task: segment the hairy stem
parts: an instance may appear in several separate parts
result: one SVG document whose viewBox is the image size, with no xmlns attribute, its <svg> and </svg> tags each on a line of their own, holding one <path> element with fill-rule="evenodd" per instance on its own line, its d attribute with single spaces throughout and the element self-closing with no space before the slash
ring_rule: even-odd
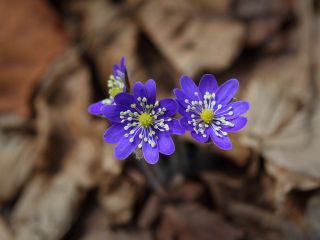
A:
<svg viewBox="0 0 320 240">
<path fill-rule="evenodd" d="M 166 198 L 167 193 L 166 192 L 166 191 L 159 180 L 155 175 L 150 167 L 146 162 L 143 157 L 141 158 L 136 158 L 136 162 L 137 162 L 139 167 L 144 175 L 147 181 L 150 186 L 159 197 L 163 199 Z"/>
</svg>

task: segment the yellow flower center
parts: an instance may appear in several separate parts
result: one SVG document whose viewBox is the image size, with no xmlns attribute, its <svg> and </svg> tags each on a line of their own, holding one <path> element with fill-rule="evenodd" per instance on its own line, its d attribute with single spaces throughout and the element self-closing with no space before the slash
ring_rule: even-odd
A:
<svg viewBox="0 0 320 240">
<path fill-rule="evenodd" d="M 214 117 L 214 114 L 212 110 L 210 109 L 206 109 L 202 110 L 202 111 L 200 115 L 200 118 L 206 123 L 210 123 Z"/>
<path fill-rule="evenodd" d="M 140 125 L 144 127 L 147 127 L 151 125 L 152 123 L 152 117 L 147 113 L 142 113 L 139 118 Z"/>
<path fill-rule="evenodd" d="M 123 91 L 123 89 L 119 88 L 114 88 L 110 89 L 110 96 L 113 97 L 119 93 Z"/>
</svg>

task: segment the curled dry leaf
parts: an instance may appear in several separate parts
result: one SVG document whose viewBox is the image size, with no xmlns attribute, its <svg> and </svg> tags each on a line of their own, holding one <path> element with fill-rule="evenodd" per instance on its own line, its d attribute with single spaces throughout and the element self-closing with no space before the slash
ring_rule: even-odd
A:
<svg viewBox="0 0 320 240">
<path fill-rule="evenodd" d="M 320 119 L 320 114 L 319 101 L 310 98 L 311 84 L 309 80 L 308 69 L 306 63 L 303 59 L 293 56 L 289 56 L 281 59 L 269 59 L 262 63 L 257 65 L 256 69 L 253 74 L 244 98 L 248 100 L 251 104 L 251 108 L 247 115 L 249 120 L 248 125 L 244 130 L 241 140 L 243 144 L 251 147 L 266 158 L 267 171 L 277 179 L 280 187 L 277 191 L 282 195 L 294 187 L 301 189 L 309 189 L 320 185 L 320 163 L 318 160 L 320 140 L 320 132 L 318 126 Z"/>
<path fill-rule="evenodd" d="M 188 11 L 176 7 L 176 1 L 170 3 L 165 6 L 161 1 L 148 1 L 139 11 L 138 16 L 144 31 L 156 46 L 160 50 L 175 69 L 180 73 L 188 74 L 193 76 L 203 69 L 209 69 L 217 71 L 223 70 L 230 66 L 233 61 L 239 54 L 242 49 L 245 32 L 245 28 L 241 22 L 230 20 L 201 18 L 201 11 L 194 13 L 191 18 Z"/>
</svg>

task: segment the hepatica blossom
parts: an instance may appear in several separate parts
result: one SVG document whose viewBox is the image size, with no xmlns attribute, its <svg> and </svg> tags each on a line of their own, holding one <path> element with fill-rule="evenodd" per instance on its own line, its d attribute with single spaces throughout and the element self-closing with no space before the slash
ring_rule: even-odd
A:
<svg viewBox="0 0 320 240">
<path fill-rule="evenodd" d="M 179 104 L 179 112 L 184 116 L 180 121 L 182 127 L 186 130 L 190 131 L 193 138 L 200 142 L 207 142 L 210 138 L 220 149 L 228 150 L 232 148 L 232 144 L 228 136 L 228 133 L 238 131 L 246 125 L 248 119 L 242 116 L 240 116 L 249 110 L 249 103 L 246 101 L 238 101 L 232 102 L 233 97 L 237 90 L 239 85 L 238 81 L 234 79 L 229 80 L 219 87 L 216 80 L 212 74 L 206 74 L 202 76 L 198 87 L 189 76 L 182 76 L 180 82 L 182 89 L 175 89 L 174 92 Z"/>
<path fill-rule="evenodd" d="M 90 105 L 88 110 L 91 114 L 99 116 L 102 115 L 101 108 L 106 105 L 113 104 L 114 104 L 114 98 L 118 93 L 126 91 L 125 90 L 125 79 L 127 72 L 126 74 L 125 58 L 123 57 L 122 56 L 120 65 L 114 65 L 113 70 L 113 75 L 110 75 L 110 76 L 107 83 L 109 97 L 105 99 L 101 100 Z"/>
<path fill-rule="evenodd" d="M 115 156 L 120 160 L 124 159 L 134 152 L 142 156 L 148 163 L 153 164 L 159 160 L 159 153 L 170 155 L 176 150 L 170 134 L 176 134 L 180 135 L 184 134 L 186 130 L 191 132 L 191 136 L 198 141 L 203 143 L 208 142 L 210 138 L 219 148 L 227 150 L 232 148 L 232 144 L 228 136 L 229 133 L 237 131 L 243 128 L 247 123 L 247 118 L 241 116 L 249 110 L 249 103 L 246 101 L 231 101 L 239 86 L 238 80 L 233 79 L 229 80 L 219 87 L 216 80 L 212 74 L 203 74 L 198 87 L 189 76 L 182 76 L 180 80 L 181 88 L 173 90 L 177 100 L 167 98 L 157 101 L 156 98 L 156 84 L 153 80 L 149 80 L 144 84 L 137 82 L 133 87 L 133 94 L 126 92 L 126 82 L 128 85 L 128 78 L 124 56 L 119 65 L 114 65 L 113 72 L 108 81 L 108 89 L 109 97 L 98 102 L 91 104 L 88 110 L 91 114 L 106 117 L 110 122 L 110 126 L 104 134 L 104 138 L 107 143 L 116 144 L 115 150 Z M 179 120 L 172 118 L 178 110 L 183 117 Z"/>
<path fill-rule="evenodd" d="M 148 80 L 144 85 L 140 82 L 136 83 L 133 88 L 133 95 L 128 93 L 120 93 L 115 96 L 114 101 L 115 105 L 104 105 L 101 109 L 104 116 L 111 121 L 111 125 L 105 133 L 104 138 L 106 142 L 113 144 L 118 144 L 115 148 L 115 156 L 120 160 L 127 158 L 134 151 L 142 151 L 144 159 L 149 163 L 153 164 L 157 162 L 159 158 L 159 152 L 166 155 L 172 154 L 175 149 L 173 141 L 170 134 L 184 134 L 184 130 L 180 125 L 179 121 L 171 117 L 178 111 L 178 105 L 175 100 L 168 98 L 156 101 L 156 83 L 152 80 Z"/>
</svg>

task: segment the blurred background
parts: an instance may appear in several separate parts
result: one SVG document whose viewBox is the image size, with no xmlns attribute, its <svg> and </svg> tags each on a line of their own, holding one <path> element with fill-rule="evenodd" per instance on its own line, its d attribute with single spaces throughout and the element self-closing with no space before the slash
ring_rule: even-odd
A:
<svg viewBox="0 0 320 240">
<path fill-rule="evenodd" d="M 320 2 L 316 0 L 99 0 L 0 0 L 0 234 L 0 240 L 125 240 L 129 239 L 150 240 L 290 240 L 320 240 L 320 102 L 318 94 L 320 87 Z M 249 122 L 244 130 L 231 136 L 234 146 L 231 151 L 221 151 L 212 144 L 197 144 L 188 135 L 175 138 L 176 152 L 170 157 L 162 157 L 157 165 L 139 165 L 133 158 L 118 162 L 113 156 L 113 146 L 103 142 L 103 133 L 108 125 L 104 119 L 91 116 L 86 111 L 90 103 L 106 97 L 107 91 L 107 80 L 112 71 L 113 64 L 118 64 L 122 55 L 126 57 L 128 71 L 132 82 L 154 78 L 159 89 L 158 97 L 172 96 L 172 88 L 178 87 L 180 74 L 187 74 L 198 82 L 202 73 L 214 73 L 220 84 L 231 78 L 238 78 L 241 85 L 236 97 L 250 101 Z"/>
</svg>

